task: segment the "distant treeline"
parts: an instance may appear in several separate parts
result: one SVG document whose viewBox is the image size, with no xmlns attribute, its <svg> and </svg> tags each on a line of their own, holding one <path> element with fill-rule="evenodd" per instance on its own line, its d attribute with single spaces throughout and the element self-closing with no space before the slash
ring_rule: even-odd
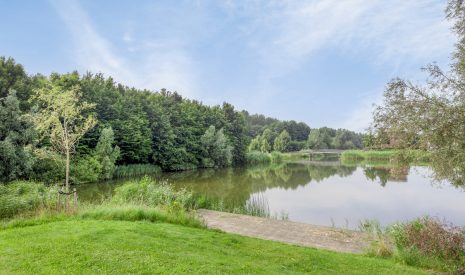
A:
<svg viewBox="0 0 465 275">
<path fill-rule="evenodd" d="M 74 174 L 84 173 L 83 178 L 92 181 L 103 177 L 108 178 L 115 170 L 110 162 L 120 165 L 151 164 L 169 171 L 191 169 L 202 167 L 217 167 L 246 164 L 246 152 L 251 141 L 264 137 L 268 144 L 267 151 L 294 151 L 309 147 L 314 148 L 361 148 L 361 135 L 345 130 L 336 130 L 327 128 L 311 129 L 306 123 L 291 121 L 282 121 L 238 111 L 230 104 L 207 106 L 198 101 L 184 98 L 177 93 L 164 90 L 156 92 L 131 88 L 115 82 L 111 77 L 105 77 L 101 74 L 88 73 L 81 75 L 76 72 L 65 74 L 52 73 L 49 77 L 41 75 L 28 75 L 22 65 L 18 64 L 11 58 L 0 57 L 0 181 L 6 182 L 18 179 L 32 179 L 44 181 L 53 181 L 63 177 L 63 167 L 58 156 L 52 154 L 46 148 L 52 148 L 53 144 L 45 138 L 39 138 L 34 122 L 31 118 L 44 107 L 36 100 L 35 93 L 46 87 L 57 87 L 64 90 L 79 88 L 79 101 L 93 104 L 93 109 L 84 111 L 94 113 L 98 124 L 84 135 L 77 146 L 71 169 Z M 100 149 L 96 154 L 100 139 Z"/>
<path fill-rule="evenodd" d="M 326 127 L 312 129 L 306 124 L 302 122 L 290 121 L 282 121 L 272 118 L 266 117 L 262 115 L 249 115 L 247 111 L 242 111 L 246 120 L 247 135 L 252 139 L 249 145 L 249 151 L 256 151 L 269 152 L 273 151 L 288 152 L 298 151 L 304 149 L 359 149 L 363 147 L 365 135 L 344 129 L 334 129 Z"/>
</svg>

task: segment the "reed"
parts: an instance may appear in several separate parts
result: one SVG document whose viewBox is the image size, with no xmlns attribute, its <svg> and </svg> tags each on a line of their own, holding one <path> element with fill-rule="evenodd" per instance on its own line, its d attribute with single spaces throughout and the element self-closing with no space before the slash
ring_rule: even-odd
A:
<svg viewBox="0 0 465 275">
<path fill-rule="evenodd" d="M 132 177 L 137 176 L 149 175 L 156 174 L 161 172 L 161 168 L 159 166 L 150 164 L 131 164 L 129 165 L 123 165 L 117 166 L 115 171 L 114 172 L 113 177 L 116 178 Z"/>
<path fill-rule="evenodd" d="M 270 154 L 257 151 L 251 151 L 246 154 L 246 160 L 248 164 L 264 164 L 271 163 L 271 158 Z"/>
</svg>

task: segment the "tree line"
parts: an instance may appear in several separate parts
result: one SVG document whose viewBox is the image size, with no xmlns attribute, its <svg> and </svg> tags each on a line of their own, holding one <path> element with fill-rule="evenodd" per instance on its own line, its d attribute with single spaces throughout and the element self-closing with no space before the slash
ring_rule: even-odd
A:
<svg viewBox="0 0 465 275">
<path fill-rule="evenodd" d="M 69 174 L 69 180 L 76 183 L 111 178 L 117 166 L 141 164 L 157 165 L 164 170 L 171 171 L 210 167 L 221 167 L 246 164 L 246 152 L 257 139 L 266 140 L 267 144 L 262 142 L 263 151 L 296 151 L 308 147 L 312 130 L 307 124 L 268 118 L 261 115 L 250 115 L 245 111 L 238 111 L 229 103 L 213 106 L 207 106 L 198 101 L 184 98 L 180 94 L 162 89 L 158 92 L 137 89 L 117 83 L 110 77 L 99 74 L 88 73 L 81 75 L 77 72 L 63 74 L 53 73 L 48 77 L 40 74 L 28 75 L 21 64 L 17 64 L 13 58 L 0 57 L 0 181 L 5 182 L 21 179 L 33 179 L 41 181 L 59 181 Z M 316 146 L 346 147 L 359 146 L 358 135 L 348 135 L 352 143 L 345 141 L 346 135 L 341 135 L 343 142 L 335 141 L 339 132 L 352 133 L 346 130 L 328 129 L 332 141 L 322 146 L 319 142 Z"/>
<path fill-rule="evenodd" d="M 251 136 L 251 141 L 248 147 L 249 151 L 259 151 L 265 153 L 274 151 L 283 152 L 288 152 L 299 151 L 305 149 L 311 149 L 315 150 L 322 149 L 359 149 L 364 147 L 364 143 L 365 135 L 344 129 L 334 129 L 326 127 L 312 129 L 304 123 L 297 123 L 294 121 L 274 121 L 267 125 L 263 126 L 258 131 L 256 126 L 251 128 L 256 130 L 252 133 L 256 136 Z"/>
</svg>

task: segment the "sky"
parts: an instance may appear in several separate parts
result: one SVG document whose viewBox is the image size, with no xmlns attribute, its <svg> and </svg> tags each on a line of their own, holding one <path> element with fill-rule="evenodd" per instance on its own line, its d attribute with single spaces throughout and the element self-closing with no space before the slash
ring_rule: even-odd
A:
<svg viewBox="0 0 465 275">
<path fill-rule="evenodd" d="M 369 126 L 373 104 L 380 104 L 386 83 L 392 78 L 399 77 L 421 82 L 427 77 L 420 69 L 433 61 L 444 68 L 448 68 L 456 37 L 450 30 L 451 24 L 444 18 L 445 0 L 320 0 L 278 1 L 268 0 L 244 1 L 198 0 L 187 1 L 59 0 L 0 0 L 0 55 L 12 57 L 31 74 L 40 73 L 47 75 L 53 72 L 64 73 L 77 70 L 83 74 L 87 71 L 103 73 L 128 86 L 156 91 L 165 88 L 209 105 L 232 103 L 238 109 L 286 120 L 304 121 L 312 128 L 325 126 L 363 131 Z"/>
</svg>

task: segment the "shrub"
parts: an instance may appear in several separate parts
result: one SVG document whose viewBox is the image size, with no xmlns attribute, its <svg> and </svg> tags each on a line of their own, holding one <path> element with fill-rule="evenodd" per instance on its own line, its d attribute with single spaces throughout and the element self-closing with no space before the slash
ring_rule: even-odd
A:
<svg viewBox="0 0 465 275">
<path fill-rule="evenodd" d="M 96 157 L 88 156 L 89 157 L 79 159 L 76 163 L 72 165 L 70 170 L 71 178 L 72 182 L 76 184 L 95 182 L 98 180 L 102 171 L 102 164 L 98 161 Z"/>
<path fill-rule="evenodd" d="M 11 218 L 19 214 L 33 211 L 42 208 L 49 208 L 55 206 L 58 192 L 56 188 L 52 187 L 47 187 L 42 184 L 31 182 L 18 181 L 7 185 L 0 185 L 0 219 L 4 219 Z"/>
<path fill-rule="evenodd" d="M 34 172 L 31 179 L 39 182 L 43 182 L 49 184 L 56 183 L 64 180 L 65 171 L 64 169 L 64 165 L 62 162 L 47 158 L 41 158 L 35 162 L 33 168 Z"/>
<path fill-rule="evenodd" d="M 126 203 L 150 206 L 159 206 L 176 207 L 176 203 L 186 210 L 192 209 L 196 207 L 196 201 L 192 192 L 190 192 L 184 189 L 177 191 L 173 189 L 173 187 L 165 182 L 158 183 L 147 176 L 138 181 L 133 181 L 116 188 L 112 201 L 116 203 L 124 204 Z"/>
<path fill-rule="evenodd" d="M 424 217 L 405 224 L 397 224 L 391 227 L 390 231 L 400 255 L 406 262 L 412 264 L 419 261 L 421 265 L 429 265 L 430 262 L 437 263 L 443 262 L 445 266 L 453 266 L 457 268 L 465 266 L 465 229 L 446 224 L 436 219 L 428 217 Z M 426 262 L 427 264 L 421 263 Z"/>
</svg>

